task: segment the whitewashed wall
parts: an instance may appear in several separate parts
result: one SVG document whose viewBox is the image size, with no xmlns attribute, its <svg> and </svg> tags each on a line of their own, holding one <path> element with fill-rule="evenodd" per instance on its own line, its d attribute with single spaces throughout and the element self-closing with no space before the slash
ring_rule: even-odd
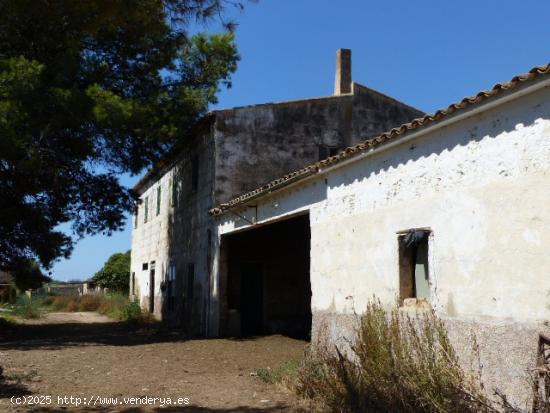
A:
<svg viewBox="0 0 550 413">
<path fill-rule="evenodd" d="M 148 305 L 149 287 L 149 274 L 151 267 L 151 262 L 155 260 L 155 314 L 160 317 L 161 298 L 160 285 L 166 275 L 168 260 L 169 243 L 168 230 L 169 214 L 174 213 L 171 201 L 172 192 L 171 187 L 173 170 L 170 170 L 144 192 L 140 197 L 140 202 L 137 219 L 138 223 L 136 227 L 133 221 L 131 260 L 131 273 L 135 273 L 135 297 L 145 309 Z M 161 189 L 161 201 L 160 214 L 157 216 L 157 189 L 160 185 Z M 148 197 L 149 206 L 148 221 L 144 223 L 144 201 Z M 143 262 L 148 264 L 148 270 L 142 270 Z"/>
<path fill-rule="evenodd" d="M 549 330 L 542 323 L 550 318 L 550 90 L 546 88 L 513 100 L 390 149 L 378 153 L 257 201 L 257 211 L 244 208 L 238 213 L 265 223 L 306 210 L 310 212 L 312 310 L 314 317 L 314 329 L 324 322 L 334 338 L 348 334 L 338 316 L 362 311 L 374 294 L 386 304 L 394 303 L 399 292 L 399 275 L 397 231 L 420 227 L 430 227 L 433 232 L 429 252 L 432 305 L 448 322 L 450 332 L 462 353 L 467 353 L 466 332 L 471 328 L 479 335 L 486 367 L 484 374 L 490 388 L 497 386 L 507 391 L 515 402 L 526 403 L 529 390 L 525 372 L 534 362 L 539 331 Z M 219 235 L 251 226 L 233 215 L 227 214 L 219 219 Z"/>
</svg>

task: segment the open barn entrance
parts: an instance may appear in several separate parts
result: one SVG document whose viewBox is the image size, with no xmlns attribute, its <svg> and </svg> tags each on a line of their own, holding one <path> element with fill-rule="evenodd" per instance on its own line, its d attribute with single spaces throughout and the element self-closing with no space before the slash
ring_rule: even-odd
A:
<svg viewBox="0 0 550 413">
<path fill-rule="evenodd" d="M 226 254 L 227 283 L 226 287 L 227 297 L 227 309 L 226 318 L 227 334 L 246 336 L 268 334 L 282 334 L 294 337 L 309 338 L 311 330 L 310 242 L 310 233 L 309 214 L 296 217 L 233 234 L 225 235 L 222 240 Z"/>
</svg>

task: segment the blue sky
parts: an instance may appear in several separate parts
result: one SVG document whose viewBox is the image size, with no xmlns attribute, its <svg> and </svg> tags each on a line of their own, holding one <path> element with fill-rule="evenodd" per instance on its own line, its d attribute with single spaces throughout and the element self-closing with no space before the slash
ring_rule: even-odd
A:
<svg viewBox="0 0 550 413">
<path fill-rule="evenodd" d="M 432 112 L 449 104 L 526 71 L 533 66 L 550 62 L 549 24 L 550 2 L 524 0 L 520 2 L 505 0 L 418 1 L 404 0 L 386 1 L 355 0 L 261 0 L 256 4 L 249 4 L 244 12 L 235 14 L 235 19 L 239 25 L 236 32 L 237 45 L 242 59 L 233 80 L 233 88 L 220 92 L 218 108 L 320 96 L 333 94 L 335 51 L 339 48 L 352 48 L 353 79 L 427 112 Z M 126 230 L 109 237 L 99 236 L 86 238 L 77 244 L 71 259 L 58 262 L 51 271 L 55 279 L 82 279 L 94 275 L 110 254 L 130 249 L 131 228 L 128 224 Z M 131 186 L 137 178 L 122 177 L 122 182 Z"/>
</svg>

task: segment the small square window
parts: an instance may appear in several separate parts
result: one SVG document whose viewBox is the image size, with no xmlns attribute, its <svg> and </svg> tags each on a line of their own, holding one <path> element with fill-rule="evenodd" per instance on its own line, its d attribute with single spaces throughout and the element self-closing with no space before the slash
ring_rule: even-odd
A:
<svg viewBox="0 0 550 413">
<path fill-rule="evenodd" d="M 320 145 L 318 147 L 318 160 L 322 160 L 336 155 L 341 151 L 341 147 L 336 146 Z"/>
</svg>

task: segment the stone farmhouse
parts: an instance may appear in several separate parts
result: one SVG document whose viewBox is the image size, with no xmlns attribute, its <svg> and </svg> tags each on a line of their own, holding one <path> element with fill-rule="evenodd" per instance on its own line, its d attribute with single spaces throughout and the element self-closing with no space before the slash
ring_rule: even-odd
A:
<svg viewBox="0 0 550 413">
<path fill-rule="evenodd" d="M 337 52 L 337 63 L 334 96 L 277 103 L 271 103 L 213 111 L 200 121 L 181 146 L 145 175 L 133 189 L 141 196 L 135 214 L 132 238 L 130 294 L 156 316 L 181 327 L 190 335 L 218 335 L 219 329 L 218 271 L 218 240 L 215 217 L 209 214 L 209 210 L 274 179 L 336 154 L 341 150 L 423 115 L 420 111 L 353 81 L 351 75 L 351 50 L 342 49 Z M 281 296 L 281 300 L 270 303 L 275 311 L 281 311 L 279 325 L 273 320 L 272 331 L 284 331 L 289 323 L 284 312 L 294 298 Z M 299 302 L 301 312 L 310 313 L 304 302 Z M 254 267 L 252 259 L 249 272 L 253 275 Z M 305 251 L 298 256 L 303 258 Z"/>
<path fill-rule="evenodd" d="M 479 343 L 484 382 L 489 393 L 497 387 L 522 407 L 528 402 L 532 390 L 529 375 L 538 364 L 549 363 L 550 344 L 550 65 L 544 65 L 432 114 L 424 116 L 349 147 L 334 156 L 313 163 L 216 206 L 210 211 L 216 222 L 210 254 L 216 258 L 212 271 L 211 331 L 219 334 L 306 333 L 323 331 L 336 343 L 351 336 L 351 328 L 356 322 L 355 312 L 361 313 L 373 296 L 389 307 L 398 302 L 402 310 L 415 313 L 431 307 L 444 319 L 455 347 L 465 364 L 471 355 L 471 331 Z M 550 394 L 547 382 L 541 381 L 541 391 Z"/>
</svg>

